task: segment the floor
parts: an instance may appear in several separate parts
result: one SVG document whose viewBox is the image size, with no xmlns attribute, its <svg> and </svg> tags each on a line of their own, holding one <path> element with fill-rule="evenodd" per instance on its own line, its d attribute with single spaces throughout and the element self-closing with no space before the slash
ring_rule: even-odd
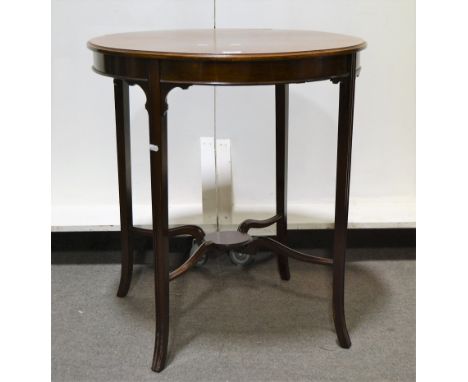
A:
<svg viewBox="0 0 468 382">
<path fill-rule="evenodd" d="M 149 265 L 136 265 L 131 291 L 125 299 L 115 297 L 119 278 L 119 266 L 114 264 L 100 265 L 52 265 L 52 381 L 195 381 L 199 382 L 218 381 L 415 381 L 415 262 L 395 253 L 396 260 L 377 260 L 351 261 L 347 264 L 346 297 L 346 311 L 352 347 L 346 351 L 337 345 L 331 314 L 331 273 L 329 268 L 290 261 L 291 281 L 282 283 L 277 274 L 275 260 L 267 258 L 246 269 L 235 267 L 224 255 L 211 259 L 203 268 L 193 270 L 171 284 L 171 315 L 170 350 L 167 368 L 159 375 L 150 370 L 154 339 L 153 271 Z"/>
</svg>

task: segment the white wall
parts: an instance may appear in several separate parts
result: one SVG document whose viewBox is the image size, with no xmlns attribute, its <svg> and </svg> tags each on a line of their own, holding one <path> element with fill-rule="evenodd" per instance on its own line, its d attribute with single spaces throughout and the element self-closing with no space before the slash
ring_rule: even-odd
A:
<svg viewBox="0 0 468 382">
<path fill-rule="evenodd" d="M 265 27 L 320 30 L 357 35 L 368 41 L 368 47 L 361 55 L 362 72 L 357 82 L 351 192 L 350 222 L 353 227 L 378 227 L 415 226 L 415 0 L 331 0 L 326 2 L 318 0 L 235 0 L 216 0 L 216 27 Z M 214 25 L 213 0 L 65 1 L 53 0 L 53 33 L 52 220 L 53 229 L 100 229 L 119 224 L 112 80 L 97 75 L 90 70 L 92 58 L 84 43 L 92 36 L 120 31 L 174 28 L 209 28 Z M 200 136 L 214 136 L 215 120 L 217 137 L 231 139 L 234 209 L 234 223 L 248 216 L 266 216 L 274 212 L 274 87 L 219 87 L 216 91 L 216 116 L 214 109 L 214 90 L 210 87 L 193 87 L 186 91 L 176 90 L 169 96 L 170 196 L 171 222 L 201 222 Z M 290 95 L 289 198 L 291 228 L 330 227 L 333 220 L 338 87 L 328 82 L 291 85 Z M 150 222 L 149 170 L 147 120 L 142 90 L 131 88 L 134 198 L 136 221 L 142 225 Z"/>
<path fill-rule="evenodd" d="M 112 80 L 98 75 L 91 70 L 92 54 L 85 43 L 94 36 L 121 31 L 180 28 L 210 28 L 213 24 L 213 0 L 134 0 L 130 1 L 114 0 L 53 0 L 52 56 L 52 119 L 52 226 L 66 229 L 119 224 L 113 93 Z M 182 215 L 199 213 L 201 206 L 199 135 L 213 136 L 213 89 L 209 87 L 196 87 L 184 92 L 176 90 L 170 94 L 170 131 L 169 135 L 170 155 L 170 202 Z M 150 201 L 147 115 L 144 106 L 144 93 L 137 87 L 131 87 L 131 100 L 134 198 L 136 223 L 148 222 L 151 215 L 148 205 Z"/>
</svg>

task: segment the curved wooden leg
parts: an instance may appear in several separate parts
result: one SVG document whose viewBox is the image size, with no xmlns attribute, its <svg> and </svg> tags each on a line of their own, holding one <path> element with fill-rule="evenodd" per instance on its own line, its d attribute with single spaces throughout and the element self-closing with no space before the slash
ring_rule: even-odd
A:
<svg viewBox="0 0 468 382">
<path fill-rule="evenodd" d="M 276 123 L 276 215 L 281 216 L 277 223 L 277 239 L 280 243 L 287 244 L 287 171 L 288 167 L 287 160 L 288 136 L 288 119 L 289 97 L 289 84 L 275 85 Z M 277 254 L 277 261 L 279 273 L 282 280 L 290 280 L 290 275 L 288 257 Z"/>
<path fill-rule="evenodd" d="M 278 222 L 282 217 L 278 215 L 276 215 L 272 217 L 267 219 L 262 220 L 250 219 L 244 220 L 239 226 L 237 230 L 240 232 L 244 233 L 248 233 L 249 230 L 253 228 L 265 228 L 274 224 Z"/>
<path fill-rule="evenodd" d="M 130 130 L 129 103 L 129 84 L 123 80 L 114 79 L 115 114 L 116 118 L 117 153 L 118 167 L 119 196 L 120 210 L 121 234 L 122 257 L 121 260 L 121 276 L 117 296 L 124 297 L 127 295 L 131 282 L 133 267 L 133 243 L 131 229 L 133 225 L 132 210 L 131 169 Z"/>
<path fill-rule="evenodd" d="M 334 256 L 333 273 L 333 313 L 336 332 L 340 346 L 344 348 L 349 348 L 351 343 L 346 324 L 344 306 L 345 268 L 346 243 L 349 205 L 349 194 L 352 140 L 354 97 L 356 70 L 356 59 L 354 54 L 350 61 L 350 76 L 341 80 L 340 85 L 339 108 L 337 165 L 334 238 L 334 247 L 333 252 Z"/>
<path fill-rule="evenodd" d="M 169 328 L 169 273 L 168 260 L 169 240 L 168 217 L 168 182 L 167 159 L 167 127 L 165 93 L 161 88 L 159 77 L 159 66 L 158 62 L 151 63 L 147 93 L 147 106 L 149 117 L 150 143 L 151 189 L 152 201 L 153 231 L 153 245 L 155 269 L 154 275 L 155 291 L 156 326 L 155 345 L 152 366 L 152 371 L 161 372 L 165 366 L 167 355 Z"/>
<path fill-rule="evenodd" d="M 195 239 L 198 244 L 202 243 L 205 236 L 205 233 L 202 228 L 199 227 L 195 225 L 184 225 L 182 226 L 176 227 L 169 229 L 169 236 L 172 237 L 182 235 L 188 235 Z"/>
<path fill-rule="evenodd" d="M 198 260 L 204 255 L 206 251 L 213 243 L 209 241 L 204 241 L 200 246 L 189 259 L 188 259 L 180 266 L 174 271 L 170 272 L 169 279 L 171 281 L 176 279 L 184 274 L 197 263 Z"/>
<path fill-rule="evenodd" d="M 316 264 L 327 265 L 333 265 L 333 260 L 329 258 L 310 255 L 293 249 L 271 238 L 267 237 L 255 237 L 245 248 L 246 251 L 251 252 L 256 252 L 260 248 L 266 248 L 277 254 L 281 255 L 284 257 L 291 257 L 297 260 Z"/>
</svg>

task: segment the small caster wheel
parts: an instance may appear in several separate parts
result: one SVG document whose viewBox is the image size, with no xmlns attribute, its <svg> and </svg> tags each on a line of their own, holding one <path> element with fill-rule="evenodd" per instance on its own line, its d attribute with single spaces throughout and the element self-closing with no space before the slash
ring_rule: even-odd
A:
<svg viewBox="0 0 468 382">
<path fill-rule="evenodd" d="M 229 257 L 232 263 L 236 265 L 245 266 L 251 264 L 254 260 L 254 256 L 253 256 L 249 254 L 235 251 L 230 249 L 229 253 Z"/>
<path fill-rule="evenodd" d="M 201 258 L 195 263 L 195 267 L 201 267 L 207 262 L 208 258 L 207 253 L 203 254 Z M 198 250 L 199 246 L 196 241 L 193 241 L 192 246 L 189 253 L 189 257 L 192 257 L 194 253 Z"/>
</svg>

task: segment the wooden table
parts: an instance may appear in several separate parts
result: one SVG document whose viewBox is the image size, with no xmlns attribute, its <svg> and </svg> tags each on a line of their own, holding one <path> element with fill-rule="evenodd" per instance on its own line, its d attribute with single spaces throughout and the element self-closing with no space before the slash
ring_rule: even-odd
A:
<svg viewBox="0 0 468 382">
<path fill-rule="evenodd" d="M 88 42 L 88 47 L 93 51 L 94 61 L 93 69 L 98 73 L 114 78 L 122 252 L 121 278 L 117 296 L 123 297 L 127 295 L 132 277 L 134 236 L 140 234 L 152 236 L 155 265 L 156 333 L 152 370 L 159 372 L 164 369 L 167 355 L 169 324 L 169 281 L 187 272 L 210 248 L 239 249 L 252 254 L 260 247 L 276 252 L 279 273 L 282 280 L 290 280 L 288 257 L 307 262 L 331 266 L 333 271 L 333 316 L 339 344 L 348 349 L 351 345 L 345 321 L 344 304 L 344 280 L 349 194 L 355 79 L 359 69 L 359 51 L 367 46 L 360 38 L 321 32 L 283 30 L 209 29 L 141 32 L 109 35 L 95 38 Z M 274 85 L 276 101 L 276 215 L 266 220 L 246 220 L 239 226 L 238 231 L 207 234 L 199 227 L 186 225 L 172 229 L 168 228 L 167 95 L 174 87 L 187 88 L 192 85 Z M 287 247 L 287 172 L 289 83 L 330 80 L 340 86 L 339 105 L 335 216 L 333 258 L 323 258 L 309 255 Z M 138 228 L 133 225 L 132 211 L 130 151 L 129 85 L 139 85 L 146 94 L 146 106 L 149 116 L 151 183 L 153 230 Z M 199 245 L 198 250 L 179 268 L 169 273 L 168 264 L 168 238 L 178 235 L 191 235 Z M 266 227 L 274 224 L 278 227 L 276 239 L 248 236 L 249 229 Z"/>
</svg>

